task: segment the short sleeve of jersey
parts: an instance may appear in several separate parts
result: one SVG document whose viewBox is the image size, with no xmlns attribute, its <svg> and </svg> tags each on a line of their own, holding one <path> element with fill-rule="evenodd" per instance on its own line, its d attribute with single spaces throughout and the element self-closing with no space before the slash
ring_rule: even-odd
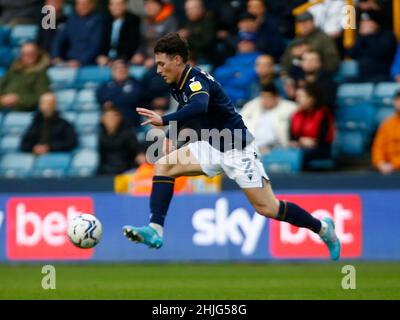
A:
<svg viewBox="0 0 400 320">
<path fill-rule="evenodd" d="M 205 94 L 209 96 L 210 84 L 209 86 L 208 80 L 203 77 L 199 75 L 195 75 L 190 77 L 185 85 L 184 90 L 186 95 L 189 99 L 190 100 L 195 96 L 201 94 Z"/>
</svg>

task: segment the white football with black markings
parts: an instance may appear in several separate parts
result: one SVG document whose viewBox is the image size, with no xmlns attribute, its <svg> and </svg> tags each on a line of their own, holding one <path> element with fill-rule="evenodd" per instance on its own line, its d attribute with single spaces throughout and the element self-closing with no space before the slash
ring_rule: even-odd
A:
<svg viewBox="0 0 400 320">
<path fill-rule="evenodd" d="M 101 241 L 102 233 L 102 227 L 101 223 L 94 215 L 86 214 L 81 214 L 83 215 L 76 216 L 69 221 L 68 230 L 68 236 L 71 242 L 76 246 L 85 249 L 92 248 Z"/>
</svg>

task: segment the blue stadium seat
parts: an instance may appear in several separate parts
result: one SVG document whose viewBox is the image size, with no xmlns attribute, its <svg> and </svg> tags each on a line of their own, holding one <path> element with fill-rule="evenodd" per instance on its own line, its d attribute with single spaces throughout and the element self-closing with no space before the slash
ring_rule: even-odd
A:
<svg viewBox="0 0 400 320">
<path fill-rule="evenodd" d="M 77 69 L 75 68 L 63 67 L 52 67 L 47 70 L 47 74 L 50 80 L 51 84 L 51 88 L 54 90 L 66 88 L 70 88 L 74 87 L 75 82 L 77 75 Z"/>
<path fill-rule="evenodd" d="M 336 112 L 336 119 L 339 124 L 354 124 L 367 130 L 371 133 L 375 128 L 375 116 L 376 110 L 373 104 L 366 102 L 360 102 L 355 104 L 339 106 Z"/>
<path fill-rule="evenodd" d="M 18 135 L 19 134 L 23 134 L 24 132 L 31 123 L 33 117 L 33 113 L 29 112 L 11 112 L 7 114 L 3 120 L 3 123 L 1 129 L 1 135 L 12 134 Z"/>
<path fill-rule="evenodd" d="M 111 80 L 111 68 L 107 67 L 89 66 L 79 68 L 76 81 L 76 85 L 79 87 L 95 87 L 104 82 Z"/>
<path fill-rule="evenodd" d="M 16 152 L 19 150 L 21 139 L 22 138 L 21 135 L 7 135 L 3 137 L 2 138 L 0 142 L 0 153 L 4 154 L 5 153 Z"/>
<path fill-rule="evenodd" d="M 9 178 L 22 177 L 27 177 L 31 175 L 31 171 L 33 166 L 35 157 L 29 153 L 9 153 L 4 155 L 1 159 L 0 166 L 0 176 Z"/>
<path fill-rule="evenodd" d="M 72 125 L 76 125 L 75 124 L 78 114 L 76 112 L 70 111 L 68 112 L 63 112 L 61 113 L 61 117 L 67 121 Z"/>
<path fill-rule="evenodd" d="M 97 112 L 85 112 L 79 114 L 75 123 L 76 128 L 79 134 L 84 134 L 97 132 L 97 131 L 100 121 L 100 114 Z"/>
<path fill-rule="evenodd" d="M 79 137 L 79 144 L 80 148 L 87 149 L 97 149 L 98 145 L 98 135 L 96 134 L 84 134 Z"/>
<path fill-rule="evenodd" d="M 9 46 L 10 42 L 10 37 L 11 29 L 9 26 L 1 25 L 0 28 L 0 47 L 2 47 Z"/>
<path fill-rule="evenodd" d="M 95 175 L 98 166 L 99 160 L 99 156 L 97 152 L 93 150 L 83 149 L 78 152 L 74 155 L 69 171 L 69 176 L 73 176 L 84 177 Z"/>
<path fill-rule="evenodd" d="M 380 82 L 382 83 L 377 84 L 374 91 L 373 98 L 375 104 L 379 107 L 385 107 L 392 106 L 394 94 L 399 90 L 400 90 L 400 83 L 392 82 Z"/>
<path fill-rule="evenodd" d="M 74 108 L 75 110 L 84 111 L 96 111 L 100 109 L 98 102 L 97 102 L 94 89 L 83 89 L 78 92 Z"/>
<path fill-rule="evenodd" d="M 33 175 L 37 177 L 62 177 L 66 175 L 68 171 L 71 160 L 71 156 L 70 153 L 62 152 L 53 152 L 55 153 L 50 153 L 37 157 L 34 166 L 33 171 Z"/>
<path fill-rule="evenodd" d="M 1 47 L 0 45 L 0 67 L 7 69 L 9 68 L 12 63 L 14 59 L 14 55 L 13 50 L 9 47 Z"/>
<path fill-rule="evenodd" d="M 140 81 L 143 78 L 147 71 L 147 68 L 144 66 L 130 66 L 129 69 L 129 75 L 133 78 Z"/>
<path fill-rule="evenodd" d="M 336 146 L 337 150 L 336 151 L 339 156 L 344 156 L 355 157 L 363 155 L 366 151 L 366 144 L 368 135 L 363 128 L 355 126 L 353 127 L 348 125 L 346 126 L 340 126 L 337 132 L 336 137 L 337 142 Z"/>
<path fill-rule="evenodd" d="M 267 172 L 282 173 L 297 173 L 301 171 L 302 163 L 302 154 L 301 150 L 297 149 L 288 148 L 288 149 L 279 148 L 271 150 L 271 152 L 263 156 L 261 160 Z"/>
<path fill-rule="evenodd" d="M 356 60 L 345 60 L 340 63 L 339 68 L 335 76 L 335 80 L 338 82 L 349 81 L 358 77 L 359 75 L 359 69 L 358 64 Z"/>
<path fill-rule="evenodd" d="M 11 44 L 12 46 L 17 47 L 21 46 L 23 43 L 36 40 L 38 31 L 38 26 L 36 25 L 17 25 L 12 28 L 10 36 Z"/>
<path fill-rule="evenodd" d="M 57 104 L 57 109 L 61 111 L 67 111 L 72 109 L 73 108 L 73 104 L 75 100 L 77 93 L 75 89 L 65 89 L 57 91 L 56 90 Z"/>
<path fill-rule="evenodd" d="M 338 86 L 337 97 L 337 102 L 339 106 L 350 105 L 355 104 L 361 102 L 366 102 L 371 101 L 374 87 L 373 83 L 345 83 Z"/>
</svg>

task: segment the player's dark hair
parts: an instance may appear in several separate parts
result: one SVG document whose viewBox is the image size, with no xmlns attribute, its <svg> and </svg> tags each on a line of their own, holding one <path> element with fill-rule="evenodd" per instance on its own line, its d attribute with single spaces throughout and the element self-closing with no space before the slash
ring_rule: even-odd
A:
<svg viewBox="0 0 400 320">
<path fill-rule="evenodd" d="M 273 94 L 275 96 L 279 95 L 278 94 L 278 92 L 277 88 L 274 83 L 269 83 L 271 84 L 262 85 L 260 91 L 263 92 L 267 92 Z"/>
<path fill-rule="evenodd" d="M 174 56 L 178 55 L 181 56 L 184 63 L 188 62 L 189 54 L 189 48 L 188 43 L 185 39 L 181 38 L 179 34 L 175 32 L 171 32 L 173 33 L 169 33 L 158 40 L 155 46 L 154 51 L 155 54 L 160 53 L 164 53 L 170 56 Z"/>
</svg>

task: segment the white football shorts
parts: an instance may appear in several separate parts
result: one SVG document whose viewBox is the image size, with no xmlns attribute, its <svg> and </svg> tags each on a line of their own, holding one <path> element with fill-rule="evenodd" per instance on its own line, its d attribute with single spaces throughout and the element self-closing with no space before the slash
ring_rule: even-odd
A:
<svg viewBox="0 0 400 320">
<path fill-rule="evenodd" d="M 196 141 L 187 145 L 193 155 L 198 161 L 204 173 L 209 177 L 213 177 L 224 172 L 227 176 L 238 184 L 240 188 L 258 188 L 263 186 L 262 178 L 269 179 L 260 160 L 260 156 L 257 148 L 254 142 L 249 143 L 243 150 L 234 149 L 224 152 L 222 152 L 214 148 L 206 141 Z"/>
</svg>

